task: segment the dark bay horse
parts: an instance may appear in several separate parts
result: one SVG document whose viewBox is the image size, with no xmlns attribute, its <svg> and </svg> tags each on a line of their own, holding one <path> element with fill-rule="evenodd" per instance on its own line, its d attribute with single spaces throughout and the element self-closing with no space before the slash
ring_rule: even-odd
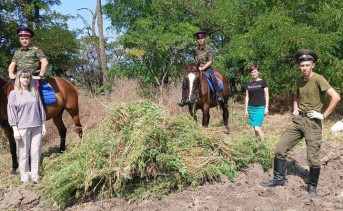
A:
<svg viewBox="0 0 343 211">
<path fill-rule="evenodd" d="M 199 65 L 185 65 L 186 74 L 185 76 L 187 89 L 186 87 L 186 93 L 189 110 L 192 117 L 196 120 L 196 110 L 201 109 L 203 113 L 202 125 L 207 128 L 210 118 L 210 114 L 209 109 L 218 105 L 216 98 L 211 92 L 210 88 L 206 79 L 206 75 L 199 70 Z M 220 105 L 223 112 L 223 122 L 229 132 L 229 127 L 228 120 L 229 116 L 228 105 L 228 100 L 230 92 L 229 89 L 229 83 L 227 77 L 223 74 L 216 70 L 214 70 L 216 77 L 222 81 L 223 85 L 222 95 L 224 99 L 224 103 Z"/>
<path fill-rule="evenodd" d="M 65 141 L 67 129 L 64 124 L 62 118 L 63 111 L 65 110 L 69 113 L 73 120 L 76 127 L 76 131 L 81 139 L 82 135 L 82 126 L 80 122 L 78 100 L 78 95 L 77 91 L 75 87 L 72 83 L 65 79 L 58 77 L 53 77 L 43 80 L 46 82 L 52 87 L 56 95 L 57 100 L 55 103 L 45 106 L 46 116 L 46 120 L 52 119 L 58 130 L 61 139 L 60 144 L 60 152 L 65 151 Z M 6 80 L 0 77 L 0 122 L 3 129 L 9 141 L 11 155 L 12 157 L 12 169 L 11 174 L 15 174 L 18 167 L 18 163 L 16 153 L 16 144 L 13 136 L 13 132 L 12 128 L 8 125 L 7 108 L 7 101 L 9 93 L 14 89 L 13 84 Z"/>
</svg>

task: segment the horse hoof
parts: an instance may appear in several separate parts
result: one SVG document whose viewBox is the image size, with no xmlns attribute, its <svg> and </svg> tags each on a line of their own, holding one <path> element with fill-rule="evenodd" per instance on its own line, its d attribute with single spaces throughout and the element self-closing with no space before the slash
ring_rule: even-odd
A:
<svg viewBox="0 0 343 211">
<path fill-rule="evenodd" d="M 64 153 L 66 151 L 64 150 L 60 150 L 60 154 Z"/>
<path fill-rule="evenodd" d="M 16 175 L 16 170 L 14 168 L 10 173 L 10 175 Z"/>
</svg>

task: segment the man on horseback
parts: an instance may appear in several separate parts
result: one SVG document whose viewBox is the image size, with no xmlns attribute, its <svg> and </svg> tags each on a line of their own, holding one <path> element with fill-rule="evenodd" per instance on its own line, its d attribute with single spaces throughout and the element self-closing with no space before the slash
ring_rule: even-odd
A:
<svg viewBox="0 0 343 211">
<path fill-rule="evenodd" d="M 15 70 L 17 67 L 17 71 L 25 70 L 29 70 L 33 76 L 33 79 L 40 80 L 38 79 L 43 79 L 48 67 L 48 62 L 47 58 L 40 48 L 32 45 L 32 39 L 34 36 L 34 32 L 29 28 L 25 26 L 20 26 L 17 30 L 17 36 L 19 37 L 19 41 L 22 47 L 15 51 L 12 61 L 9 66 L 8 70 L 10 79 L 15 79 L 16 75 L 15 74 Z"/>
<path fill-rule="evenodd" d="M 217 79 L 211 66 L 213 62 L 212 50 L 209 46 L 205 44 L 205 38 L 207 34 L 207 33 L 203 31 L 198 32 L 193 35 L 197 38 L 198 45 L 195 49 L 195 56 L 194 58 L 196 63 L 200 64 L 199 69 L 204 74 L 210 79 L 212 84 L 214 88 L 216 97 L 219 104 L 223 104 L 224 100 L 221 94 L 221 93 Z M 186 89 L 186 82 L 184 78 L 182 86 L 182 100 L 177 104 L 181 107 L 185 106 L 187 103 L 187 99 L 185 95 Z"/>
</svg>

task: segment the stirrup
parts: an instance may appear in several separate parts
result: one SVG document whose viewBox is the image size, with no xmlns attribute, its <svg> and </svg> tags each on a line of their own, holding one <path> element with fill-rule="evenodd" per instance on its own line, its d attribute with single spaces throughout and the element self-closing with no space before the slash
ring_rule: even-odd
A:
<svg viewBox="0 0 343 211">
<path fill-rule="evenodd" d="M 218 103 L 222 104 L 223 102 L 224 104 L 224 99 L 221 94 L 217 94 L 217 98 L 216 98 Z"/>
</svg>

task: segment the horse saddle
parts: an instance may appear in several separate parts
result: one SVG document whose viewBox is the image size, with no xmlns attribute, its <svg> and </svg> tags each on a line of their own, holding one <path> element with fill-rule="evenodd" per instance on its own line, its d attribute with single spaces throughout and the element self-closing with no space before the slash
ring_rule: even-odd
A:
<svg viewBox="0 0 343 211">
<path fill-rule="evenodd" d="M 216 92 L 215 91 L 212 83 L 210 79 L 206 76 L 205 77 L 212 93 Z M 217 78 L 216 78 L 219 88 L 220 91 L 224 90 L 223 89 L 223 84 L 221 80 Z"/>
<path fill-rule="evenodd" d="M 38 82 L 40 83 L 39 87 L 39 91 L 42 99 L 43 104 L 46 105 L 52 104 L 56 102 L 57 100 L 56 96 L 54 91 L 49 84 L 41 80 Z"/>
</svg>

